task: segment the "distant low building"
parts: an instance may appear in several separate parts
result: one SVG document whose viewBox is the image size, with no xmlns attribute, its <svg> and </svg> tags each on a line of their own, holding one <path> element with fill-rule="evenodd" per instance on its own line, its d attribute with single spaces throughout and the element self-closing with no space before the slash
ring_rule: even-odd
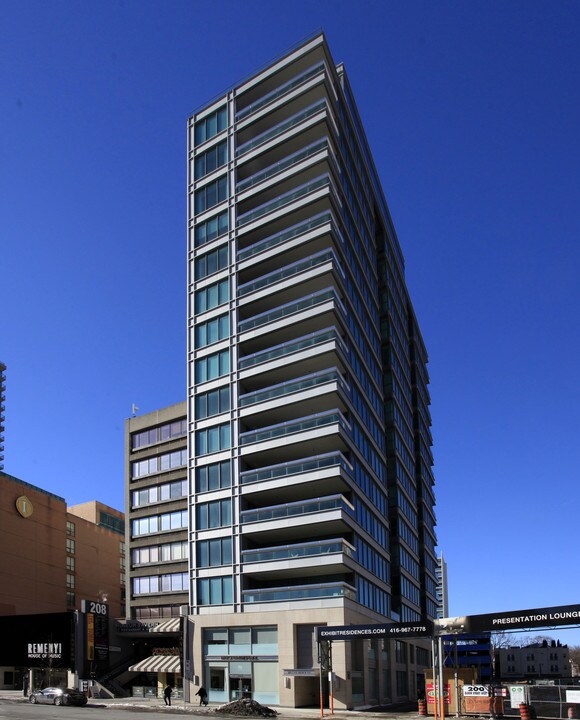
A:
<svg viewBox="0 0 580 720">
<path fill-rule="evenodd" d="M 480 684 L 490 682 L 492 675 L 492 655 L 490 633 L 450 635 L 444 636 L 444 667 L 473 668 Z"/>
<path fill-rule="evenodd" d="M 501 648 L 496 651 L 496 657 L 498 662 L 499 676 L 502 680 L 508 680 L 542 678 L 570 677 L 572 672 L 570 664 L 569 651 L 568 647 L 555 640 L 550 641 L 545 640 L 541 643 L 537 643 L 522 647 Z"/>
</svg>

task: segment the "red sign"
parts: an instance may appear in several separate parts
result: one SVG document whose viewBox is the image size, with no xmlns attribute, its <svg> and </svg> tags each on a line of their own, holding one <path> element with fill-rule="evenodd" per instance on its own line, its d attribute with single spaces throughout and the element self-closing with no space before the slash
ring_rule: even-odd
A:
<svg viewBox="0 0 580 720">
<path fill-rule="evenodd" d="M 435 689 L 433 683 L 428 683 L 426 688 L 427 702 L 429 704 L 435 704 L 438 694 Z M 451 703 L 451 686 L 448 684 L 444 686 L 443 693 L 444 702 L 448 705 Z"/>
</svg>

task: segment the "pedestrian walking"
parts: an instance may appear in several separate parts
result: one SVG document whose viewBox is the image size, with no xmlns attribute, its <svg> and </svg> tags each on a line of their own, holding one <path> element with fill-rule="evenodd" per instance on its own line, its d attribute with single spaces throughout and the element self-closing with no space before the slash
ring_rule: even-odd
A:
<svg viewBox="0 0 580 720">
<path fill-rule="evenodd" d="M 164 697 L 165 705 L 170 706 L 171 706 L 171 701 L 172 689 L 171 685 L 168 684 L 164 689 Z"/>
<path fill-rule="evenodd" d="M 207 706 L 208 704 L 208 697 L 207 692 L 203 686 L 201 686 L 197 692 L 196 695 L 200 696 L 200 706 L 203 705 Z"/>
</svg>

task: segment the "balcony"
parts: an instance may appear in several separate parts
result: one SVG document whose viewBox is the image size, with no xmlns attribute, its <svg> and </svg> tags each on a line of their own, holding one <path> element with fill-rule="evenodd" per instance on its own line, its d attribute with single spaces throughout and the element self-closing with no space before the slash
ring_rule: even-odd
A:
<svg viewBox="0 0 580 720">
<path fill-rule="evenodd" d="M 289 279 L 330 262 L 340 268 L 338 259 L 333 250 L 330 248 L 311 255 L 303 260 L 295 262 L 275 271 L 262 275 L 254 280 L 244 283 L 238 287 L 238 297 L 243 297 L 249 294 L 270 288 L 276 284 Z"/>
<path fill-rule="evenodd" d="M 308 376 L 285 382 L 260 390 L 240 396 L 239 403 L 242 408 L 252 405 L 265 402 L 269 400 L 283 397 L 297 393 L 308 389 L 315 388 L 328 383 L 337 383 L 346 394 L 349 390 L 349 386 L 336 369 L 330 369 L 318 372 Z"/>
<path fill-rule="evenodd" d="M 352 467 L 344 455 L 339 451 L 309 457 L 303 457 L 286 462 L 244 470 L 241 474 L 240 479 L 243 497 L 259 496 L 261 504 L 274 504 L 307 499 L 315 494 L 319 496 L 349 492 L 352 484 Z"/>
<path fill-rule="evenodd" d="M 312 104 L 308 107 L 259 134 L 255 136 L 253 128 L 253 137 L 245 142 L 240 143 L 237 147 L 236 152 L 237 159 L 257 147 L 258 147 L 292 129 L 321 113 L 327 111 L 327 100 L 323 98 Z"/>
<path fill-rule="evenodd" d="M 356 589 L 344 582 L 331 583 L 272 588 L 265 588 L 242 591 L 242 603 L 255 603 L 278 602 L 295 601 L 302 601 L 326 599 L 347 599 L 356 601 Z"/>
<path fill-rule="evenodd" d="M 345 533 L 352 532 L 354 520 L 354 508 L 343 494 L 334 495 L 259 508 L 240 511 L 240 519 L 242 533 L 245 538 L 252 537 L 255 542 L 276 544 L 296 540 L 304 540 L 305 536 L 325 538 L 329 536 L 341 536 Z"/>
<path fill-rule="evenodd" d="M 323 290 L 319 291 L 299 300 L 291 302 L 251 317 L 238 323 L 238 329 L 240 333 L 255 329 L 267 324 L 283 319 L 291 315 L 310 309 L 327 302 L 332 301 L 339 304 L 343 314 L 347 314 L 334 288 L 328 288 Z"/>
<path fill-rule="evenodd" d="M 355 549 L 352 545 L 342 538 L 336 538 L 317 541 L 241 551 L 244 574 L 247 578 L 253 575 L 260 576 L 267 572 L 269 579 L 279 579 L 304 576 L 310 569 L 315 568 L 317 576 L 352 572 Z"/>
<path fill-rule="evenodd" d="M 350 388 L 336 368 L 328 368 L 309 375 L 291 380 L 248 393 L 240 398 L 240 415 L 247 429 L 257 423 L 261 426 L 275 421 L 279 422 L 319 412 L 337 410 L 346 411 Z"/>
<path fill-rule="evenodd" d="M 292 90 L 301 86 L 309 80 L 325 70 L 325 66 L 324 62 L 319 62 L 309 68 L 300 74 L 266 94 L 240 110 L 236 114 L 236 121 L 240 121 L 279 98 L 288 93 Z"/>
<path fill-rule="evenodd" d="M 241 193 L 244 191 L 256 186 L 286 170 L 293 168 L 302 162 L 322 152 L 328 148 L 329 144 L 327 138 L 323 138 L 292 154 L 287 156 L 265 168 L 238 182 L 236 188 L 237 193 Z"/>
<path fill-rule="evenodd" d="M 242 214 L 238 216 L 237 223 L 237 227 L 240 228 L 273 212 L 289 205 L 321 189 L 328 187 L 331 183 L 330 176 L 326 173 L 304 184 L 297 188 L 278 196 L 274 199 L 270 200 L 256 208 Z"/>
<path fill-rule="evenodd" d="M 241 262 L 259 254 L 288 242 L 313 230 L 328 224 L 332 221 L 332 215 L 330 211 L 325 211 L 296 224 L 292 227 L 262 239 L 249 246 L 242 249 L 238 252 L 237 257 L 238 261 Z"/>
<path fill-rule="evenodd" d="M 282 462 L 289 461 L 312 454 L 322 454 L 339 450 L 344 451 L 348 448 L 348 437 L 351 429 L 340 411 L 330 411 L 246 432 L 240 434 L 241 453 L 247 461 L 257 465 L 264 465 L 275 461 Z"/>
</svg>

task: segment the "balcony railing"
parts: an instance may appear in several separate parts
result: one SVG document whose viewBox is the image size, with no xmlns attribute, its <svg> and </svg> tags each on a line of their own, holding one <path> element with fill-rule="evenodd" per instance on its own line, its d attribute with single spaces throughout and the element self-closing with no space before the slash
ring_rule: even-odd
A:
<svg viewBox="0 0 580 720">
<path fill-rule="evenodd" d="M 242 592 L 242 600 L 246 603 L 274 602 L 278 601 L 315 599 L 326 598 L 343 597 L 355 601 L 356 599 L 356 590 L 351 586 L 345 583 L 338 582 L 315 585 L 295 586 L 280 588 L 266 588 L 262 589 L 246 590 Z"/>
<path fill-rule="evenodd" d="M 238 323 L 239 333 L 254 329 L 297 313 L 301 311 L 321 305 L 332 299 L 345 316 L 346 313 L 344 307 L 333 287 L 319 291 L 297 301 L 293 301 L 266 312 L 255 315 Z"/>
<path fill-rule="evenodd" d="M 277 398 L 286 396 L 326 384 L 334 382 L 338 383 L 341 390 L 348 394 L 349 389 L 348 385 L 337 369 L 331 369 L 322 371 L 294 380 L 288 381 L 243 395 L 239 399 L 240 407 L 245 407 L 262 402 Z"/>
<path fill-rule="evenodd" d="M 336 255 L 332 249 L 328 249 L 319 252 L 309 257 L 262 276 L 254 280 L 239 286 L 238 291 L 238 297 L 242 297 L 250 293 L 269 286 L 281 281 L 295 276 L 308 270 L 320 266 L 332 260 L 341 271 L 340 264 Z"/>
<path fill-rule="evenodd" d="M 320 513 L 327 511 L 340 509 L 352 515 L 354 511 L 353 507 L 343 495 L 335 495 L 327 497 L 315 499 L 263 508 L 241 511 L 240 516 L 240 520 L 242 524 L 262 522 Z"/>
<path fill-rule="evenodd" d="M 325 66 L 324 62 L 320 62 L 281 86 L 261 97 L 253 103 L 240 110 L 236 114 L 236 120 L 239 121 L 278 98 L 304 83 L 324 70 Z"/>
<path fill-rule="evenodd" d="M 237 256 L 239 261 L 242 261 L 266 250 L 284 243 L 309 231 L 332 221 L 332 216 L 330 212 L 326 211 L 317 215 L 286 230 L 274 234 L 239 251 Z"/>
<path fill-rule="evenodd" d="M 354 557 L 355 549 L 348 543 L 342 539 L 333 539 L 322 541 L 305 543 L 252 550 L 242 551 L 242 562 L 247 563 L 267 562 L 281 560 L 305 558 L 324 555 L 335 554 L 343 554 L 349 557 Z"/>
<path fill-rule="evenodd" d="M 322 99 L 286 120 L 278 124 L 248 141 L 239 145 L 236 150 L 236 157 L 239 157 L 269 140 L 302 123 L 302 122 L 324 110 L 327 106 L 326 100 Z"/>
<path fill-rule="evenodd" d="M 350 466 L 343 454 L 338 451 L 333 453 L 298 460 L 266 467 L 245 471 L 240 474 L 240 480 L 243 485 L 247 484 L 290 477 L 296 475 L 325 469 L 335 467 L 340 467 L 350 474 L 351 470 Z"/>
<path fill-rule="evenodd" d="M 247 178 L 238 183 L 236 189 L 238 193 L 252 187 L 277 174 L 298 164 L 302 161 L 324 150 L 328 145 L 328 141 L 325 137 L 324 139 L 308 146 L 304 149 L 292 154 Z"/>
<path fill-rule="evenodd" d="M 239 216 L 237 222 L 237 226 L 241 227 L 251 222 L 267 215 L 276 210 L 286 206 L 301 198 L 302 198 L 322 188 L 330 185 L 330 179 L 329 175 L 325 174 L 303 185 L 296 189 L 286 193 L 258 207 Z"/>
<path fill-rule="evenodd" d="M 323 413 L 302 419 L 298 421 L 293 421 L 287 422 L 257 430 L 241 433 L 239 439 L 241 445 L 245 445 L 289 436 L 290 435 L 316 429 L 335 424 L 339 424 L 344 430 L 348 432 L 349 428 L 344 416 L 338 411 L 332 411 L 327 413 Z"/>
<path fill-rule="evenodd" d="M 348 353 L 348 350 L 338 331 L 333 327 L 332 329 L 320 331 L 296 340 L 289 341 L 279 345 L 244 357 L 239 360 L 239 370 L 257 365 L 271 360 L 289 355 L 324 343 L 330 341 L 336 342 L 344 353 Z"/>
</svg>

